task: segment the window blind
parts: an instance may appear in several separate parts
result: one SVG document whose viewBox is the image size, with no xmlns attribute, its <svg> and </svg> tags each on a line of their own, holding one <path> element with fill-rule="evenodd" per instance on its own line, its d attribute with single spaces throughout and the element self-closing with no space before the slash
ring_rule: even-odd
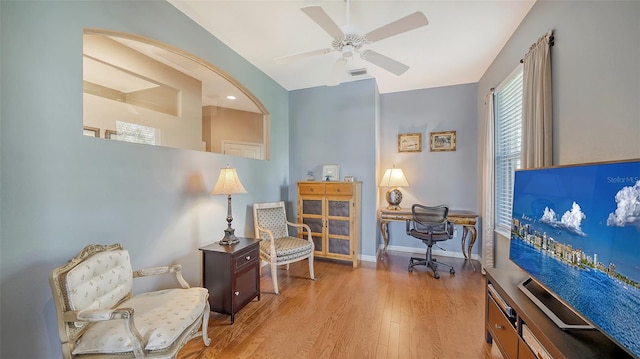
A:
<svg viewBox="0 0 640 359">
<path fill-rule="evenodd" d="M 521 160 L 522 114 L 523 84 L 523 73 L 521 65 L 511 77 L 507 79 L 495 94 L 495 168 L 495 229 L 510 232 L 512 212 L 514 176 L 515 169 L 520 168 Z"/>
</svg>

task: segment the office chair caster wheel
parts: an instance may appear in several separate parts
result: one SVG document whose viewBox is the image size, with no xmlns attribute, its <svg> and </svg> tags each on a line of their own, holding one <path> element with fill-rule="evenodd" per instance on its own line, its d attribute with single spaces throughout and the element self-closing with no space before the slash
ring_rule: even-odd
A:
<svg viewBox="0 0 640 359">
<path fill-rule="evenodd" d="M 452 267 L 450 270 L 450 274 L 455 274 L 455 271 Z"/>
<path fill-rule="evenodd" d="M 434 278 L 437 279 L 439 279 L 440 278 L 439 273 L 435 272 L 434 274 Z"/>
<path fill-rule="evenodd" d="M 413 268 L 412 267 L 408 267 L 408 272 L 411 273 L 413 272 Z"/>
</svg>

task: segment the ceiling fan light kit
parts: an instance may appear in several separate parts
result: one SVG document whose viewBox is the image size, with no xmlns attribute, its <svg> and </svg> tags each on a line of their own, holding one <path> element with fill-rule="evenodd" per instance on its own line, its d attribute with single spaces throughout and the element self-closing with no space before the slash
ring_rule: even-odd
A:
<svg viewBox="0 0 640 359">
<path fill-rule="evenodd" d="M 347 24 L 340 28 L 320 6 L 310 6 L 300 9 L 332 37 L 331 47 L 277 58 L 278 61 L 299 59 L 311 56 L 326 54 L 333 51 L 338 52 L 342 55 L 336 62 L 326 84 L 330 86 L 339 84 L 345 72 L 347 60 L 353 58 L 355 53 L 359 54 L 360 58 L 396 75 L 401 75 L 408 70 L 408 66 L 384 55 L 369 49 L 362 50 L 365 45 L 428 25 L 428 21 L 425 15 L 419 11 L 382 26 L 363 35 L 359 34 L 355 27 L 349 25 L 349 0 L 347 0 Z"/>
</svg>

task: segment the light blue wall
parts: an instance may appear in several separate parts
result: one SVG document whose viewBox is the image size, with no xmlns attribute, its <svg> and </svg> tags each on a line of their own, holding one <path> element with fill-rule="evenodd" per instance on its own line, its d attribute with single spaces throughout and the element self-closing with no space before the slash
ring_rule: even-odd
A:
<svg viewBox="0 0 640 359">
<path fill-rule="evenodd" d="M 376 164 L 375 133 L 377 89 L 374 80 L 364 80 L 331 87 L 320 87 L 290 91 L 290 176 L 291 180 L 290 197 L 295 204 L 297 197 L 295 182 L 305 179 L 307 171 L 314 171 L 316 179 L 320 180 L 323 164 L 338 164 L 340 168 L 340 179 L 349 174 L 362 182 L 362 229 L 361 254 L 371 260 L 375 260 L 376 248 Z M 297 209 L 293 205 L 292 212 L 296 216 Z"/>
<path fill-rule="evenodd" d="M 384 94 L 380 95 L 381 123 L 381 159 L 378 173 L 379 179 L 383 174 L 385 169 L 394 165 L 404 171 L 410 186 L 402 189 L 403 194 L 402 207 L 410 207 L 414 202 L 429 205 L 447 204 L 453 209 L 477 210 L 477 140 L 478 136 L 476 99 L 477 95 L 477 84 L 466 84 L 445 87 Z M 390 246 L 399 247 L 424 249 L 422 242 L 405 235 L 405 223 L 393 222 L 389 225 L 390 239 Z M 429 145 L 430 132 L 456 131 L 456 151 L 444 152 L 431 152 Z M 422 133 L 422 153 L 398 153 L 397 148 L 397 136 L 402 133 Z M 460 239 L 462 231 L 459 227 L 455 238 L 439 245 L 451 255 L 461 255 Z M 386 206 L 385 193 L 386 189 L 380 189 L 380 206 Z M 473 248 L 473 253 L 477 255 L 480 245 L 479 240 Z"/>
<path fill-rule="evenodd" d="M 253 235 L 249 205 L 255 202 L 279 200 L 289 185 L 289 99 L 286 91 L 165 1 L 5 1 L 0 3 L 2 96 L 1 103 L 0 144 L 1 178 L 0 228 L 1 358 L 48 358 L 60 356 L 54 309 L 47 276 L 53 268 L 63 264 L 88 244 L 120 242 L 130 251 L 134 268 L 182 263 L 186 280 L 197 285 L 201 280 L 199 247 L 221 238 L 226 224 L 226 198 L 207 195 L 221 168 L 228 163 L 236 168 L 248 194 L 233 196 L 236 234 Z M 183 49 L 216 64 L 241 82 L 260 99 L 271 113 L 271 161 L 232 158 L 216 154 L 116 142 L 82 136 L 82 34 L 85 27 L 101 28 L 143 35 Z M 136 291 L 173 285 L 173 280 L 144 280 Z"/>
<path fill-rule="evenodd" d="M 552 52 L 553 107 L 554 125 L 554 165 L 563 165 L 590 162 L 640 158 L 640 1 L 538 1 L 478 83 L 477 106 L 481 115 L 483 98 L 490 88 L 499 84 L 517 65 L 532 43 L 549 30 L 554 30 L 556 39 Z M 499 236 L 496 240 L 496 266 L 516 268 L 508 259 L 509 240 Z M 478 121 L 483 124 L 483 118 Z"/>
</svg>

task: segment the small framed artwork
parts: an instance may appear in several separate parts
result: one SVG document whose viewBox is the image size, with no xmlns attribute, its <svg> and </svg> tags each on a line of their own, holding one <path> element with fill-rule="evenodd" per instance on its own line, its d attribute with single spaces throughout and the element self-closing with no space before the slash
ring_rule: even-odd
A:
<svg viewBox="0 0 640 359">
<path fill-rule="evenodd" d="M 117 131 L 113 130 L 105 130 L 105 138 L 108 139 L 117 139 Z"/>
<path fill-rule="evenodd" d="M 83 135 L 86 136 L 91 137 L 95 137 L 99 138 L 100 136 L 100 129 L 95 127 L 85 126 L 83 128 Z"/>
<path fill-rule="evenodd" d="M 447 131 L 443 132 L 430 132 L 430 151 L 456 151 L 456 131 Z"/>
<path fill-rule="evenodd" d="M 344 181 L 347 182 L 354 182 L 354 176 L 344 176 Z"/>
<path fill-rule="evenodd" d="M 398 134 L 398 152 L 422 152 L 422 138 L 421 133 L 408 133 L 404 134 Z"/>
<path fill-rule="evenodd" d="M 325 181 L 338 181 L 339 179 L 339 165 L 335 164 L 337 165 L 323 165 L 322 176 L 322 180 Z"/>
</svg>

